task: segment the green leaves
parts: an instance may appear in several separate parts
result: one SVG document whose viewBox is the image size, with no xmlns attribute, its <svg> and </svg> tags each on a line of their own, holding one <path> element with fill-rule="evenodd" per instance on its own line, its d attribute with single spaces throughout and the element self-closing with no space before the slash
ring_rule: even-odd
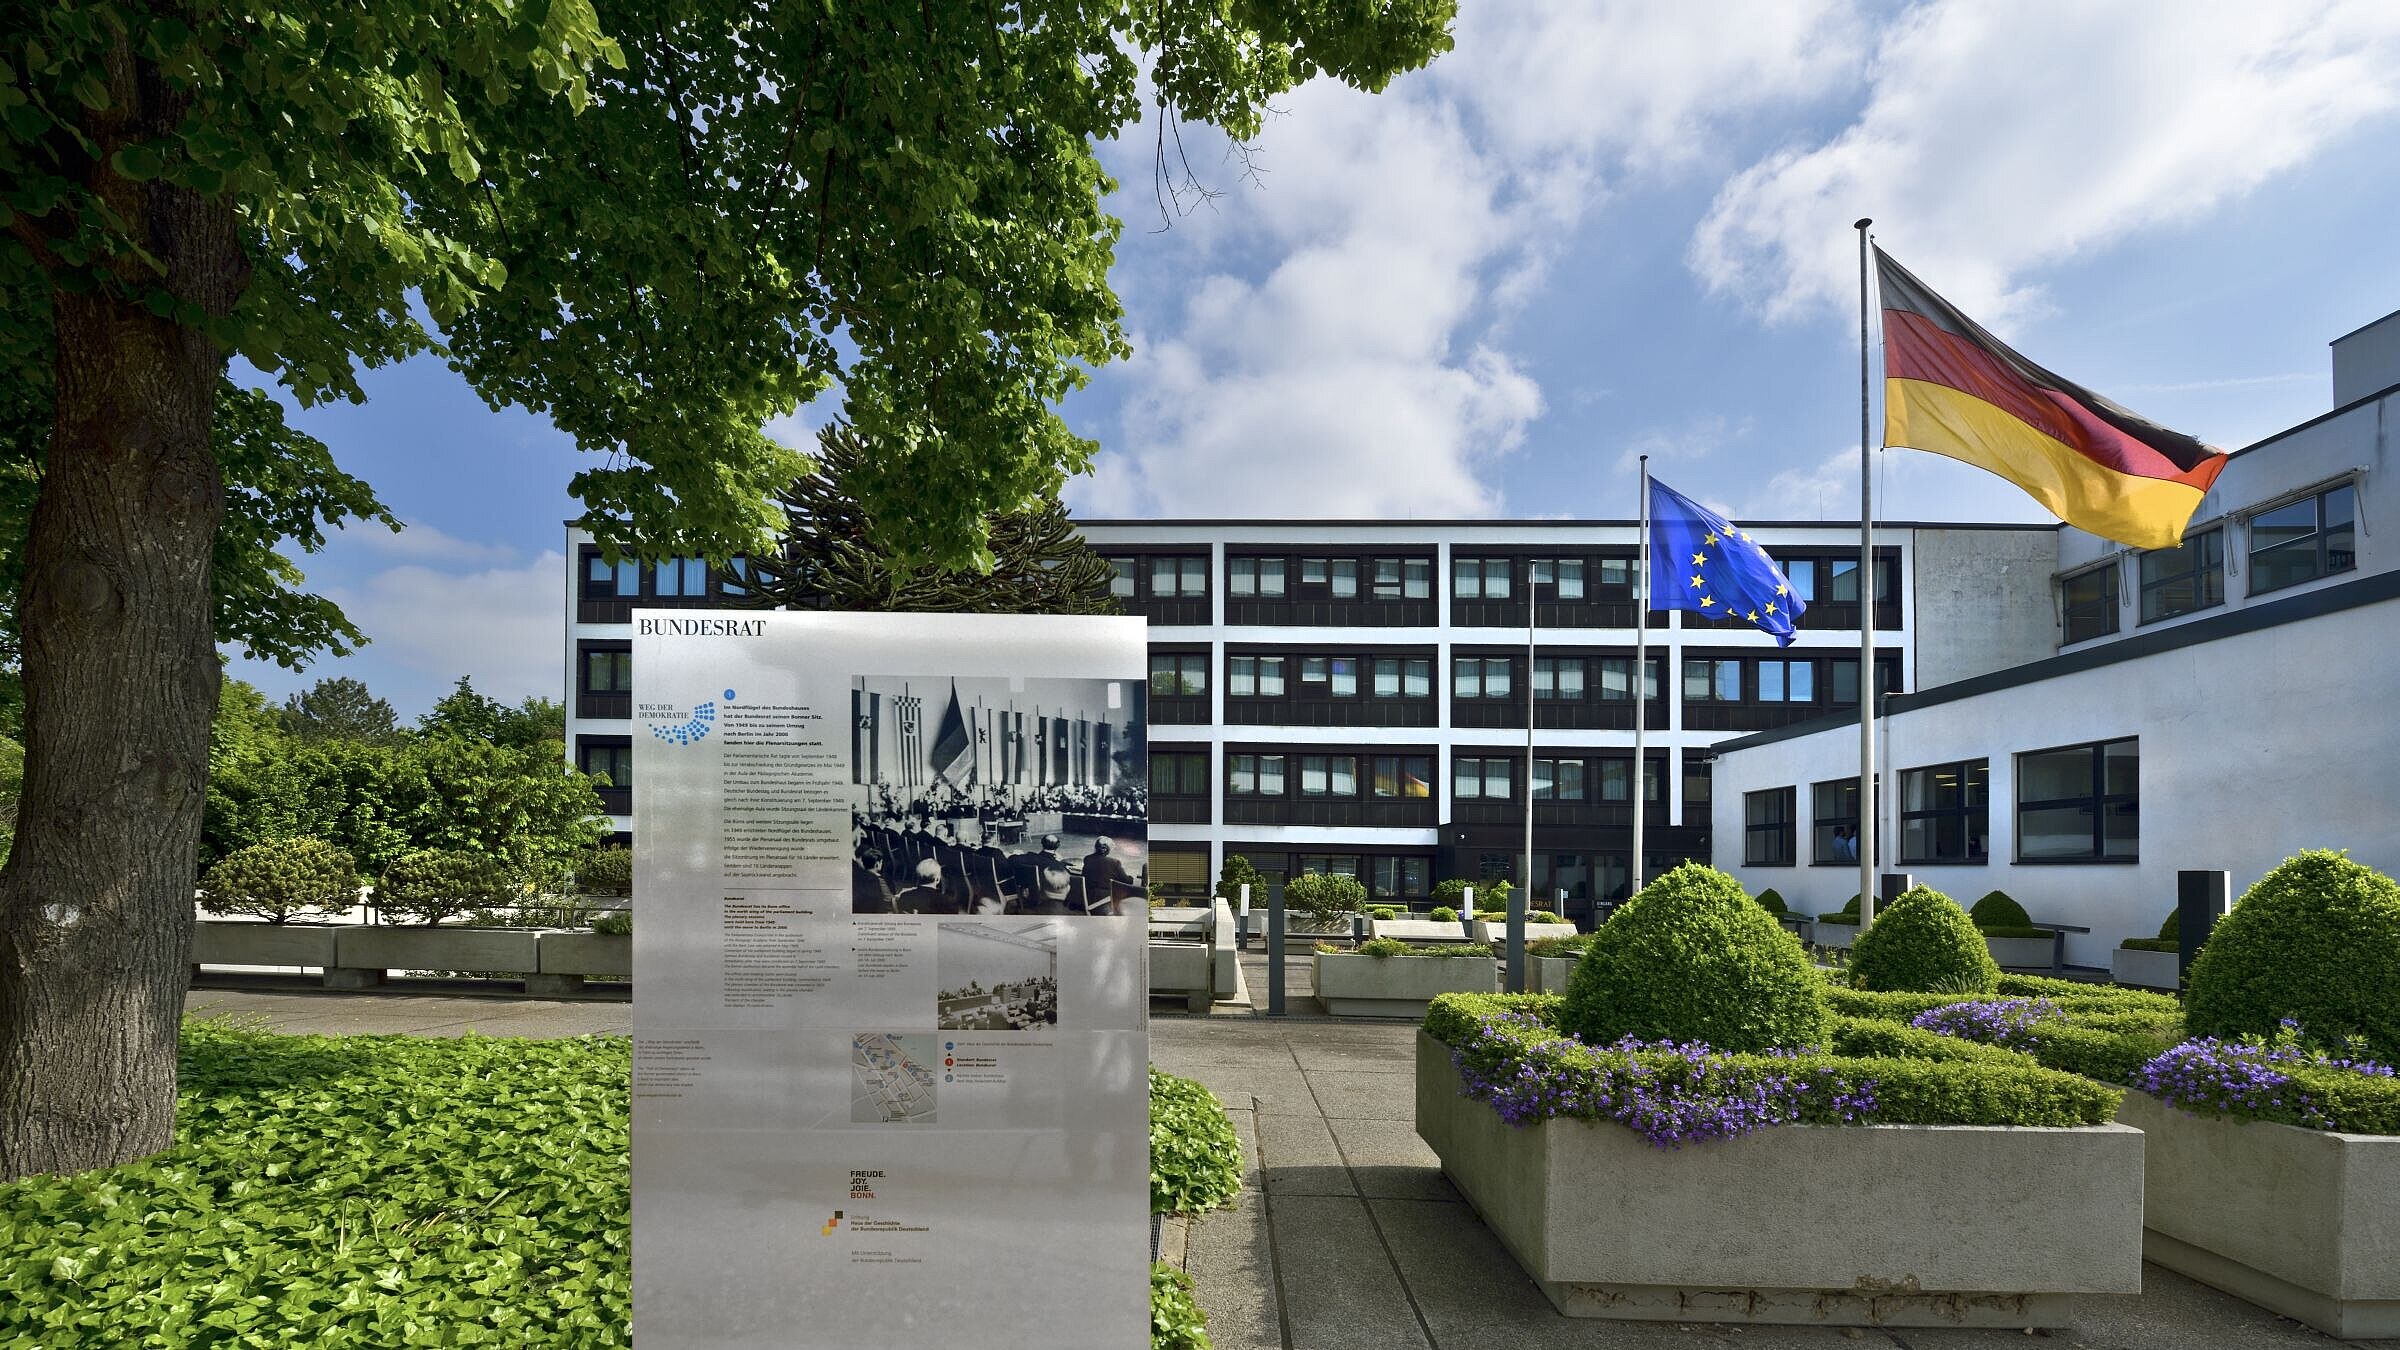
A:
<svg viewBox="0 0 2400 1350">
<path fill-rule="evenodd" d="M 1243 1157 L 1238 1139 L 1222 1104 L 1202 1084 L 1150 1069 L 1149 1102 L 1152 1212 L 1156 1214 L 1190 1214 L 1229 1204 L 1239 1189 Z"/>
<path fill-rule="evenodd" d="M 1822 980 L 1795 938 L 1750 899 L 1733 877 L 1698 864 L 1683 864 L 1652 881 L 1603 923 L 1570 979 L 1560 1025 L 1593 1044 L 1607 1044 L 1629 1035 L 1646 1040 L 1700 1041 L 1724 1051 L 1765 1051 L 1817 1044 L 1826 1014 Z"/>
<path fill-rule="evenodd" d="M 1878 910 L 1875 924 L 1857 937 L 1850 963 L 1852 982 L 1859 989 L 1943 992 L 1952 994 L 1991 993 L 1997 988 L 1999 972 L 1983 935 L 1966 912 L 1947 896 L 1928 887 L 1916 886 Z"/>
</svg>

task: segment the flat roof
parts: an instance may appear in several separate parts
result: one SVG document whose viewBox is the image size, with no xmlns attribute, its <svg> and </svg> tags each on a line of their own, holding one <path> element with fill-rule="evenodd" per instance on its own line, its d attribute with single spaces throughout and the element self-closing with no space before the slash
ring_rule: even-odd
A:
<svg viewBox="0 0 2400 1350">
<path fill-rule="evenodd" d="M 1517 519 L 1509 518 L 1296 518 L 1156 517 L 1072 519 L 1079 526 L 1118 527 L 1270 528 L 1329 528 L 1384 531 L 1397 527 L 1536 529 L 1639 528 L 1636 518 Z M 1875 529 L 2001 530 L 2054 531 L 2062 527 L 2058 522 L 1986 522 L 1887 520 L 1875 520 Z M 1753 520 L 1742 522 L 1744 528 L 1791 529 L 1858 528 L 1858 520 L 1821 519 L 1817 520 Z"/>
</svg>

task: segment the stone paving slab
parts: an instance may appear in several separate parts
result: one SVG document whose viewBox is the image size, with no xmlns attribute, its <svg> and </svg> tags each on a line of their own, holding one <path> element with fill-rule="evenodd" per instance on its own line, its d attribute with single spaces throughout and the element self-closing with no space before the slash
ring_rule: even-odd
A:
<svg viewBox="0 0 2400 1350">
<path fill-rule="evenodd" d="M 1208 1318 L 1208 1331 L 1216 1350 L 1284 1350 L 1285 1345 L 1263 1194 L 1247 1189 L 1231 1209 L 1213 1212 L 1196 1224 L 1187 1246 L 1187 1271 L 1194 1281 L 1197 1298 Z"/>
<path fill-rule="evenodd" d="M 1353 1196 L 1275 1195 L 1270 1168 L 1269 1216 L 1292 1346 L 1316 1350 L 1433 1350 L 1398 1272 L 1393 1267 L 1365 1201 Z"/>
<path fill-rule="evenodd" d="M 1415 1081 L 1413 1071 L 1408 1074 L 1339 1072 L 1307 1072 L 1307 1082 L 1323 1115 L 1332 1119 L 1414 1121 Z"/>
<path fill-rule="evenodd" d="M 1264 1190 L 1271 1196 L 1298 1195 L 1329 1196 L 1358 1196 L 1359 1190 L 1326 1121 L 1321 1116 L 1259 1116 L 1257 1130 Z"/>
</svg>

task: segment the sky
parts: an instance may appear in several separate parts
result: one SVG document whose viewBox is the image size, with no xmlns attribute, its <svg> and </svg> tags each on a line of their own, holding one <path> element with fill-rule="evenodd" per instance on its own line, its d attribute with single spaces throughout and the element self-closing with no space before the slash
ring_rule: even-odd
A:
<svg viewBox="0 0 2400 1350">
<path fill-rule="evenodd" d="M 2399 308 L 2400 5 L 2374 0 L 2323 3 L 1771 0 L 1466 0 L 1452 51 L 1373 96 L 1319 80 L 1285 95 L 1243 154 L 1207 128 L 1184 128 L 1174 181 L 1206 190 L 1161 208 L 1150 127 L 1102 148 L 1126 227 L 1113 273 L 1134 351 L 1061 405 L 1068 424 L 1103 448 L 1094 474 L 1069 484 L 1067 503 L 1083 517 L 1625 519 L 1636 509 L 1638 454 L 1661 479 L 1737 519 L 1857 519 L 1859 475 L 1857 217 L 1874 217 L 1878 244 L 2033 360 L 2165 424 L 2230 450 L 2330 409 L 2328 341 Z M 414 717 L 463 675 L 501 699 L 563 695 L 565 483 L 586 459 L 540 416 L 490 409 L 436 358 L 365 373 L 369 402 L 294 412 L 347 469 L 373 482 L 407 530 L 349 529 L 301 565 L 373 641 L 299 673 L 237 659 L 232 671 L 278 697 L 330 675 L 353 675 Z M 1879 519 L 2042 520 L 2015 487 L 1938 457 L 1901 450 L 1874 456 Z M 796 442 L 831 409 L 807 409 L 785 430 Z"/>
</svg>

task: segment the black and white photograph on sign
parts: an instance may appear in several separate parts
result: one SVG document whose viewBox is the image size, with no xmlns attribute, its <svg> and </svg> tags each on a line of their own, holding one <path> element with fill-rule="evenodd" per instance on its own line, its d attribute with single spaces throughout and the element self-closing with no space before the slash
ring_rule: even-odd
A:
<svg viewBox="0 0 2400 1350">
<path fill-rule="evenodd" d="M 936 1122 L 936 1085 L 940 1053 L 934 1036 L 858 1032 L 853 1038 L 854 1091 L 851 1115 L 853 1123 L 930 1125 Z"/>
<path fill-rule="evenodd" d="M 945 1031 L 997 1031 L 1024 1030 L 1057 1024 L 1058 924 L 1045 922 L 1028 925 L 953 921 L 940 923 L 937 944 L 938 1026 Z"/>
<path fill-rule="evenodd" d="M 1144 687 L 1136 680 L 858 677 L 851 690 L 853 912 L 865 914 L 1113 916 L 1144 911 L 1147 876 L 1147 780 Z"/>
</svg>

